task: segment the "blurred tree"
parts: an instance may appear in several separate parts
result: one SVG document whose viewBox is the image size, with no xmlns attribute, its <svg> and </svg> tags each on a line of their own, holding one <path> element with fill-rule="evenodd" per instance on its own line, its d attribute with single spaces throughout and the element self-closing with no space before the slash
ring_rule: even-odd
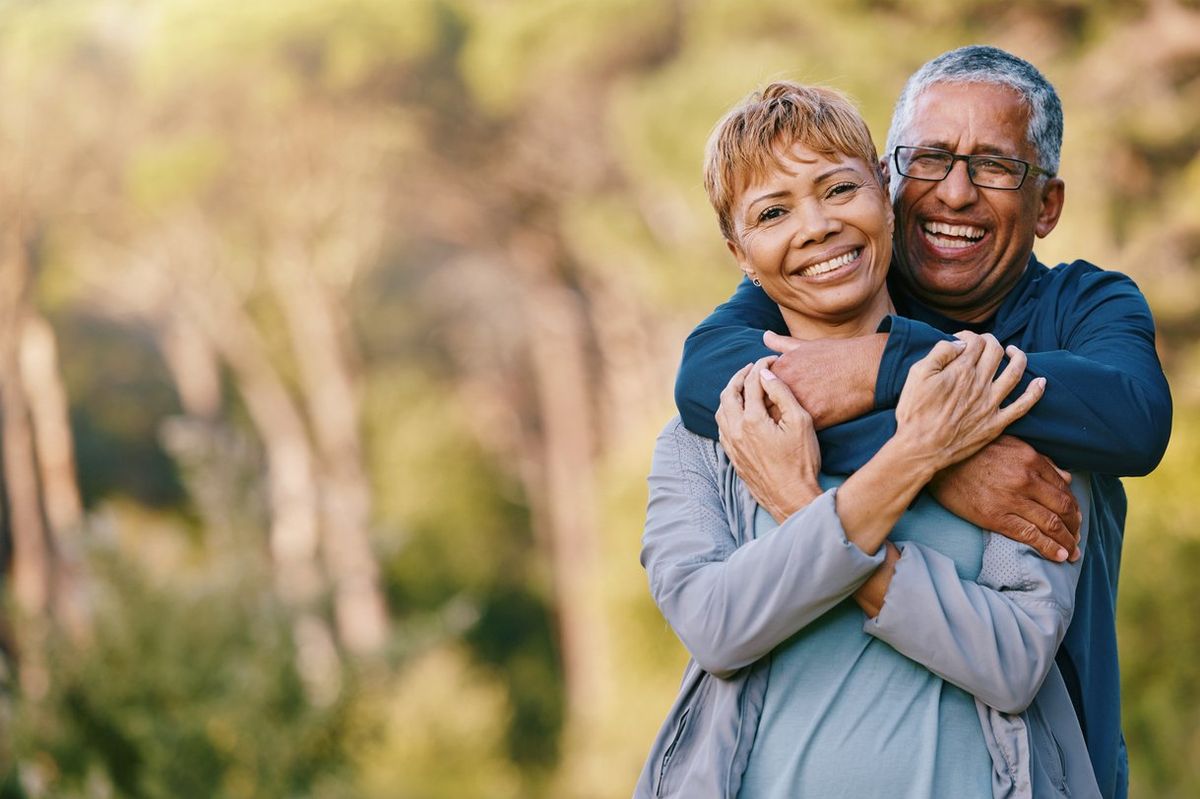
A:
<svg viewBox="0 0 1200 799">
<path fill-rule="evenodd" d="M 625 796 L 675 683 L 683 652 L 649 601 L 635 557 L 652 433 L 670 413 L 670 384 L 683 335 L 737 280 L 699 182 L 701 151 L 710 125 L 749 88 L 778 76 L 835 84 L 857 97 L 879 141 L 904 76 L 935 52 L 974 40 L 996 43 L 1035 60 L 1059 86 L 1067 106 L 1068 213 L 1039 251 L 1045 260 L 1081 256 L 1137 276 L 1163 320 L 1161 347 L 1178 394 L 1182 448 L 1134 499 L 1122 601 L 1127 714 L 1137 785 L 1157 796 L 1190 795 L 1197 783 L 1170 743 L 1196 738 L 1200 723 L 1186 701 L 1186 657 L 1161 666 L 1181 628 L 1166 621 L 1187 610 L 1193 510 L 1178 504 L 1188 493 L 1200 373 L 1195 327 L 1197 134 L 1196 4 L 1172 1 L 762 3 L 607 0 L 317 0 L 302 4 L 53 0 L 0 6 L 0 214 L 0 397 L 13 598 L 45 615 L 83 596 L 107 640 L 70 642 L 48 632 L 50 653 L 12 712 L 18 768 L 4 789 L 32 795 Z M 92 554 L 86 592 L 59 588 L 84 502 L 88 528 L 117 537 L 116 554 Z M 68 406 L 80 445 L 83 500 L 74 489 Z M 347 758 L 362 725 L 380 733 Z M 172 762 L 172 755 L 208 765 L 205 775 Z M 144 651 L 145 679 L 127 677 Z"/>
</svg>

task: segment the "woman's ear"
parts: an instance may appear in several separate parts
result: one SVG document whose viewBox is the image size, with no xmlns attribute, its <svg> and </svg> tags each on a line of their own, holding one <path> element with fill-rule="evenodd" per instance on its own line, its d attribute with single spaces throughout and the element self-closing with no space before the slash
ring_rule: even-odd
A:
<svg viewBox="0 0 1200 799">
<path fill-rule="evenodd" d="M 726 239 L 725 243 L 733 256 L 739 267 L 752 281 L 756 280 L 756 273 L 746 257 L 744 252 L 739 244 L 733 240 Z"/>
</svg>

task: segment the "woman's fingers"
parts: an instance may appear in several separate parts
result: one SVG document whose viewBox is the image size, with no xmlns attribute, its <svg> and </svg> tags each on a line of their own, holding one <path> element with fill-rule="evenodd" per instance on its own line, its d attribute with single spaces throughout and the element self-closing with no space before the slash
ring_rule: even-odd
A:
<svg viewBox="0 0 1200 799">
<path fill-rule="evenodd" d="M 1005 428 L 1028 413 L 1031 408 L 1040 400 L 1044 393 L 1047 380 L 1043 377 L 1038 377 L 1029 383 L 1024 391 L 1014 402 L 999 410 L 998 414 L 1001 430 Z"/>
<path fill-rule="evenodd" d="M 1009 358 L 1009 362 L 1001 373 L 992 383 L 992 401 L 997 405 L 1018 385 L 1027 365 L 1027 358 L 1024 352 L 1014 346 L 1009 346 L 1004 351 Z"/>
<path fill-rule="evenodd" d="M 791 390 L 767 368 L 759 373 L 760 382 L 763 390 L 772 403 L 780 409 L 780 423 L 787 425 L 807 422 L 811 425 L 811 417 L 795 397 Z"/>
<path fill-rule="evenodd" d="M 767 356 L 756 361 L 751 367 L 744 379 L 743 395 L 746 419 L 756 421 L 760 421 L 768 416 L 762 384 L 758 376 L 763 370 L 768 369 L 778 356 Z"/>
<path fill-rule="evenodd" d="M 732 433 L 735 425 L 739 424 L 744 414 L 743 388 L 746 376 L 754 364 L 749 364 L 737 372 L 730 380 L 720 394 L 720 401 L 715 417 L 718 426 L 719 438 L 724 439 Z"/>
<path fill-rule="evenodd" d="M 963 367 L 972 367 L 977 364 L 984 350 L 985 344 L 984 336 L 969 331 L 959 331 L 954 338 L 965 343 L 958 360 Z"/>
<path fill-rule="evenodd" d="M 1005 350 L 991 333 L 987 333 L 980 336 L 982 348 L 976 366 L 977 373 L 984 379 L 990 382 L 996 374 L 1005 354 Z"/>
<path fill-rule="evenodd" d="M 965 341 L 947 341 L 943 340 L 937 343 L 926 356 L 914 363 L 909 372 L 915 372 L 919 375 L 931 375 L 940 372 L 961 355 L 968 345 Z"/>
<path fill-rule="evenodd" d="M 720 394 L 720 404 L 722 408 L 741 409 L 744 403 L 742 399 L 744 383 L 747 376 L 754 364 L 748 364 L 734 374 Z"/>
</svg>

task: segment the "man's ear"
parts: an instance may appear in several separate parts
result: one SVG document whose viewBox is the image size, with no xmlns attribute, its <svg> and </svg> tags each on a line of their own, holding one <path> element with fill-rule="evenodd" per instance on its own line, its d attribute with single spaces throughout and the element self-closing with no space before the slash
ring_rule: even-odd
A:
<svg viewBox="0 0 1200 799">
<path fill-rule="evenodd" d="M 752 281 L 756 279 L 756 273 L 746 257 L 744 252 L 739 244 L 733 240 L 726 239 L 725 243 L 733 256 L 739 267 Z"/>
<path fill-rule="evenodd" d="M 1047 180 L 1040 190 L 1040 207 L 1035 227 L 1036 237 L 1045 238 L 1056 226 L 1060 217 L 1065 199 L 1065 182 L 1060 178 L 1055 177 Z"/>
</svg>

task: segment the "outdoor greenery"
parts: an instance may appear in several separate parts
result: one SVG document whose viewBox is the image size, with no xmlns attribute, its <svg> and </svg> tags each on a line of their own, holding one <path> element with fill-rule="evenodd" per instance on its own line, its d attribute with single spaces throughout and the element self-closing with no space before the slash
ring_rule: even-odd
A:
<svg viewBox="0 0 1200 799">
<path fill-rule="evenodd" d="M 1200 473 L 1200 7 L 1196 0 L 813 0 L 803 3 L 659 0 L 3 0 L 0 9 L 0 382 L 5 578 L 0 644 L 0 797 L 594 799 L 629 796 L 654 731 L 673 698 L 685 654 L 651 602 L 637 557 L 653 436 L 671 414 L 673 376 L 686 332 L 731 291 L 739 275 L 721 240 L 699 178 L 703 142 L 716 119 L 746 92 L 778 76 L 840 87 L 857 99 L 880 144 L 902 81 L 926 59 L 961 43 L 993 43 L 1034 61 L 1058 87 L 1066 109 L 1064 220 L 1036 252 L 1048 264 L 1080 258 L 1132 275 L 1150 300 L 1176 405 L 1172 446 L 1154 475 L 1126 481 L 1130 501 L 1119 609 L 1125 720 L 1135 798 L 1200 796 L 1200 601 L 1192 590 L 1200 543 L 1195 474 Z"/>
</svg>

